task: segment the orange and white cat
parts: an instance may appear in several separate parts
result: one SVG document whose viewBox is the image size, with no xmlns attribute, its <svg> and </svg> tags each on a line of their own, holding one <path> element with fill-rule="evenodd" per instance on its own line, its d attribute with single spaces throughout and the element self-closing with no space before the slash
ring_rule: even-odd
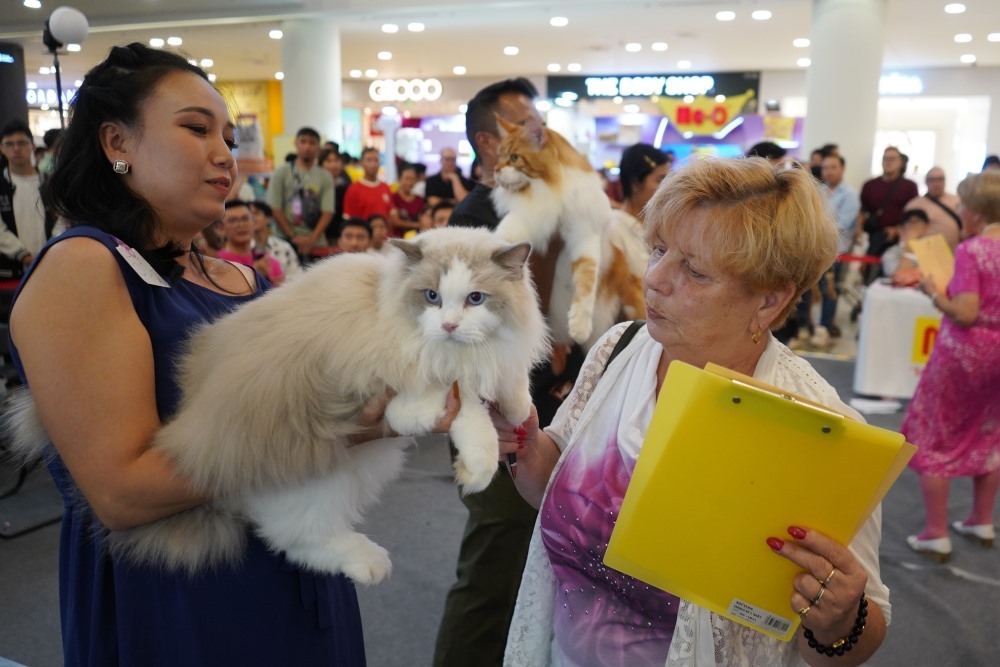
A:
<svg viewBox="0 0 1000 667">
<path fill-rule="evenodd" d="M 559 133 L 543 127 L 540 133 L 530 132 L 497 116 L 502 138 L 499 148 L 492 198 L 501 220 L 496 233 L 509 242 L 529 241 L 536 252 L 545 254 L 553 237 L 559 235 L 565 244 L 556 264 L 548 315 L 554 343 L 578 342 L 587 349 L 620 317 L 631 319 L 645 317 L 642 277 L 630 269 L 624 246 L 616 241 L 618 234 L 612 225 L 612 210 L 598 175 L 586 159 Z"/>
</svg>

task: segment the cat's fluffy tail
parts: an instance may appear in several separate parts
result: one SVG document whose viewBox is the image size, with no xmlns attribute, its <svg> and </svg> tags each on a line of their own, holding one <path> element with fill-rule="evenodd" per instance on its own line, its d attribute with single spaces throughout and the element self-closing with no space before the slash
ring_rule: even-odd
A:
<svg viewBox="0 0 1000 667">
<path fill-rule="evenodd" d="M 208 503 L 155 522 L 124 531 L 111 532 L 107 538 L 108 546 L 114 555 L 142 565 L 158 566 L 170 571 L 183 571 L 191 575 L 203 570 L 238 562 L 242 556 L 246 546 L 246 522 L 235 512 L 215 503 Z"/>
<path fill-rule="evenodd" d="M 25 466 L 46 454 L 50 443 L 50 439 L 42 423 L 30 390 L 26 387 L 19 387 L 9 393 L 4 400 L 0 417 L 0 436 L 7 444 L 15 462 Z"/>
</svg>

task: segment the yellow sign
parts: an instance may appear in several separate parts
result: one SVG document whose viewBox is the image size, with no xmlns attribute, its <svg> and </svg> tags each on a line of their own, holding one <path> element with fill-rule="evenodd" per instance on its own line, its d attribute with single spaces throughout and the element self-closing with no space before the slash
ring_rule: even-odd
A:
<svg viewBox="0 0 1000 667">
<path fill-rule="evenodd" d="M 670 97 L 661 97 L 657 100 L 660 107 L 679 132 L 702 136 L 716 133 L 740 115 L 745 105 L 755 94 L 752 89 L 741 95 L 730 96 L 719 102 L 715 97 L 697 96 L 690 102 L 685 102 L 684 98 Z"/>
<path fill-rule="evenodd" d="M 941 321 L 940 317 L 919 316 L 915 319 L 911 358 L 912 363 L 922 366 L 926 364 L 928 360 L 939 330 Z"/>
</svg>

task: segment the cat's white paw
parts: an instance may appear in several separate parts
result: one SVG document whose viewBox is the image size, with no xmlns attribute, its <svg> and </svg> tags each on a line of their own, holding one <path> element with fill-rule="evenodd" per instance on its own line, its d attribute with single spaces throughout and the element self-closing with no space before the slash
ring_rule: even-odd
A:
<svg viewBox="0 0 1000 667">
<path fill-rule="evenodd" d="M 463 494 L 475 493 L 485 490 L 491 482 L 498 469 L 498 457 L 464 456 L 460 454 L 456 459 L 454 465 L 455 478 L 462 488 Z"/>
<path fill-rule="evenodd" d="M 385 415 L 389 425 L 395 432 L 401 435 L 423 435 L 429 432 L 444 413 L 445 405 L 445 393 L 429 392 L 422 395 L 410 393 L 401 393 L 392 398 L 386 408 Z"/>
<path fill-rule="evenodd" d="M 288 549 L 285 555 L 293 562 L 319 572 L 334 574 L 342 572 L 358 584 L 369 585 L 379 583 L 391 573 L 392 565 L 387 550 L 359 532 L 339 533 L 323 544 L 301 545 Z"/>
<path fill-rule="evenodd" d="M 532 399 L 527 388 L 523 388 L 515 393 L 502 399 L 500 403 L 499 408 L 505 419 L 512 424 L 519 425 L 525 422 L 530 415 Z"/>
<path fill-rule="evenodd" d="M 499 445 L 496 433 L 491 424 L 489 430 L 478 428 L 473 424 L 464 423 L 457 419 L 450 432 L 457 451 L 454 467 L 456 481 L 461 485 L 464 494 L 479 492 L 485 489 L 491 482 L 498 469 Z"/>
<path fill-rule="evenodd" d="M 577 343 L 585 343 L 589 338 L 593 329 L 593 309 L 575 305 L 570 308 L 568 315 L 568 326 L 570 335 Z"/>
</svg>

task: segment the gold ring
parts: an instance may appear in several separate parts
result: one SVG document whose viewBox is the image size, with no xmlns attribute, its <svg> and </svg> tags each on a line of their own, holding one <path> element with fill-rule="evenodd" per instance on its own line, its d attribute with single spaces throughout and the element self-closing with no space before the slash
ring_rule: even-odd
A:
<svg viewBox="0 0 1000 667">
<path fill-rule="evenodd" d="M 818 594 L 815 598 L 811 600 L 811 605 L 818 605 L 820 602 L 826 591 L 825 587 L 821 586 L 821 588 Z"/>
<path fill-rule="evenodd" d="M 826 587 L 834 577 L 837 571 L 834 567 L 829 574 L 825 579 L 820 582 L 821 586 Z"/>
<path fill-rule="evenodd" d="M 808 614 L 811 609 L 811 606 L 807 606 L 803 608 L 798 610 L 797 613 L 800 617 L 805 618 Z"/>
</svg>

